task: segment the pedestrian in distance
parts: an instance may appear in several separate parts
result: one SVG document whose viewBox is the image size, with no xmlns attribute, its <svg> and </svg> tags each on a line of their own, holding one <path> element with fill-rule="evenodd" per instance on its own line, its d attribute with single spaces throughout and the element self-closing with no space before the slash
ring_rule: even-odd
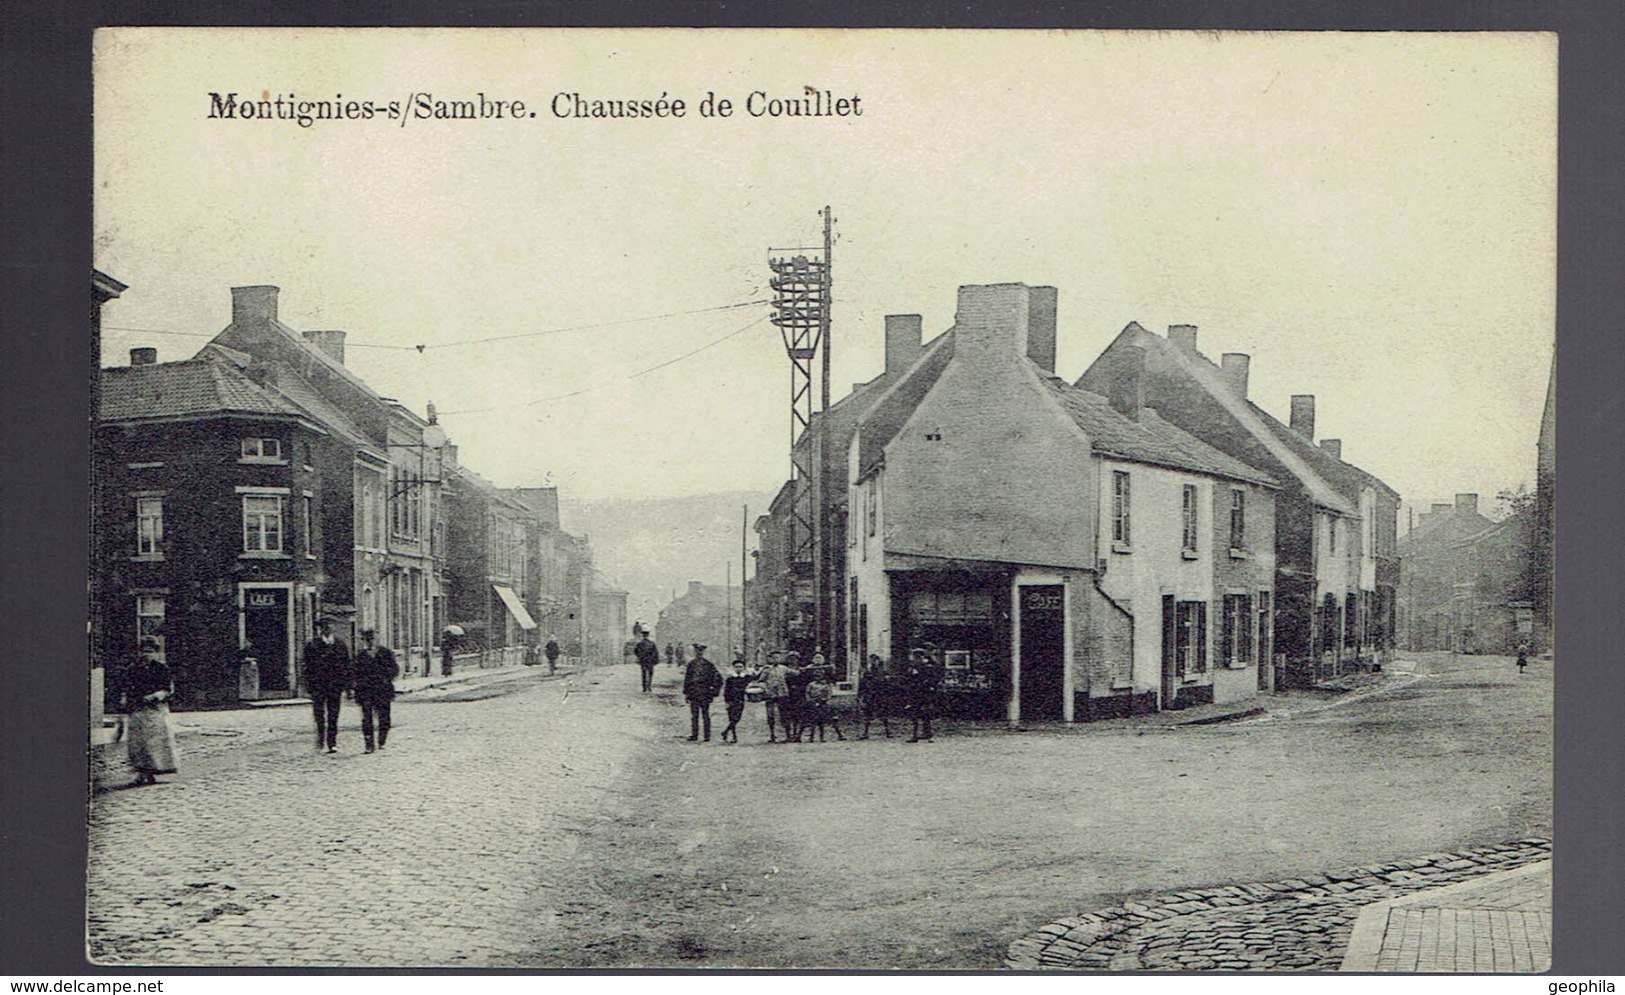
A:
<svg viewBox="0 0 1625 995">
<path fill-rule="evenodd" d="M 633 654 L 640 668 L 641 676 L 641 692 L 650 692 L 652 688 L 652 679 L 654 671 L 659 663 L 660 655 L 658 646 L 643 632 L 633 648 Z"/>
<path fill-rule="evenodd" d="M 906 676 L 906 683 L 912 731 L 909 743 L 933 740 L 932 720 L 937 707 L 937 695 L 943 676 L 943 669 L 930 648 L 920 647 L 911 651 L 911 659 Z"/>
<path fill-rule="evenodd" d="M 683 693 L 690 707 L 691 719 L 691 734 L 687 740 L 694 741 L 699 740 L 703 722 L 703 740 L 709 742 L 711 738 L 711 723 L 709 708 L 723 687 L 723 681 L 716 667 L 704 656 L 705 644 L 694 643 L 694 656 L 688 663 L 684 678 Z"/>
<path fill-rule="evenodd" d="M 316 621 L 317 636 L 306 645 L 303 656 L 303 667 L 306 686 L 312 702 L 317 738 L 317 750 L 335 754 L 338 719 L 343 693 L 353 686 L 352 660 L 347 644 L 332 633 L 332 619 L 324 617 Z"/>
<path fill-rule="evenodd" d="M 546 658 L 550 675 L 556 673 L 556 663 L 561 650 L 555 635 L 550 634 L 544 648 L 544 655 Z"/>
<path fill-rule="evenodd" d="M 749 687 L 759 675 L 747 671 L 744 657 L 736 656 L 731 665 L 731 673 L 724 678 L 722 694 L 727 712 L 728 724 L 719 737 L 722 742 L 738 743 L 737 726 L 743 715 Z"/>
<path fill-rule="evenodd" d="M 766 719 L 770 735 L 769 743 L 778 743 L 777 732 L 780 723 L 784 722 L 785 741 L 789 740 L 789 726 L 782 713 L 784 701 L 788 696 L 788 676 L 792 670 L 785 664 L 783 652 L 772 651 L 767 654 L 767 663 L 762 671 L 763 697 Z"/>
<path fill-rule="evenodd" d="M 1520 645 L 1517 654 L 1516 664 L 1520 675 L 1524 673 L 1528 664 L 1528 647 L 1525 645 Z"/>
<path fill-rule="evenodd" d="M 391 706 L 396 693 L 393 681 L 401 672 L 393 652 L 389 648 L 375 643 L 375 630 L 368 626 L 360 630 L 361 647 L 354 656 L 354 698 L 362 712 L 361 726 L 367 755 L 375 752 L 375 726 L 376 730 L 376 748 L 384 748 L 391 726 Z"/>
<path fill-rule="evenodd" d="M 176 767 L 173 734 L 168 722 L 169 709 L 167 702 L 173 693 L 172 678 L 168 667 L 162 660 L 156 639 L 146 638 L 141 641 L 138 656 L 122 674 L 128 760 L 136 775 L 131 787 L 157 783 L 157 775 L 175 773 Z"/>
<path fill-rule="evenodd" d="M 832 727 L 838 741 L 845 741 L 832 703 L 833 689 L 833 669 L 822 663 L 823 654 L 814 654 L 814 665 L 809 669 L 811 676 L 805 690 L 805 714 L 808 741 L 812 742 L 812 734 L 816 731 L 819 743 L 826 742 L 826 726 Z"/>
</svg>

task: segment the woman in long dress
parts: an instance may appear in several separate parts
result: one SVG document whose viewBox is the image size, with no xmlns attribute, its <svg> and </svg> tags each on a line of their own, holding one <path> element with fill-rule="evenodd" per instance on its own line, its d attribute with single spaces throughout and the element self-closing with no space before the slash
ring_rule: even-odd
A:
<svg viewBox="0 0 1625 995">
<path fill-rule="evenodd" d="M 157 775 L 174 773 L 176 769 L 173 735 L 168 723 L 169 709 L 167 701 L 174 691 L 169 668 L 157 656 L 157 644 L 150 640 L 143 640 L 140 659 L 130 667 L 125 677 L 124 693 L 127 719 L 127 742 L 129 763 L 137 773 L 134 785 L 156 784 Z"/>
</svg>

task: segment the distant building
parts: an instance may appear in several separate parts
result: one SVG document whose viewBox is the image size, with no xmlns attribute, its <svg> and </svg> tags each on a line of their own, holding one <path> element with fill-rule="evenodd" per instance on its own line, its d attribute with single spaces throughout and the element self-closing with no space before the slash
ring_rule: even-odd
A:
<svg viewBox="0 0 1625 995">
<path fill-rule="evenodd" d="M 1127 376 L 1142 382 L 1145 402 L 1164 420 L 1279 481 L 1273 546 L 1276 596 L 1273 643 L 1278 683 L 1303 684 L 1349 670 L 1373 667 L 1391 657 L 1399 570 L 1397 535 L 1399 495 L 1379 478 L 1344 460 L 1340 439 L 1315 442 L 1315 396 L 1292 396 L 1290 424 L 1281 423 L 1248 397 L 1249 355 L 1227 352 L 1216 365 L 1198 350 L 1196 326 L 1172 325 L 1165 339 L 1131 322 L 1077 381 L 1079 387 L 1109 396 Z"/>
<path fill-rule="evenodd" d="M 945 665 L 944 699 L 951 713 L 1022 721 L 1081 720 L 1251 697 L 1269 681 L 1257 662 L 1268 657 L 1275 565 L 1274 478 L 1179 429 L 1143 405 L 1143 385 L 1128 365 L 1106 394 L 1073 387 L 1054 376 L 1055 288 L 1002 285 L 960 287 L 955 323 L 861 413 L 849 449 L 848 627 L 855 650 L 900 664 L 914 646 L 932 645 Z"/>
<path fill-rule="evenodd" d="M 1471 552 L 1463 543 L 1492 529 L 1496 523 L 1479 512 L 1477 493 L 1456 494 L 1454 503 L 1436 503 L 1416 517 L 1411 529 L 1397 543 L 1402 564 L 1397 635 L 1403 649 L 1459 651 L 1476 640 L 1468 631 L 1473 627 L 1458 616 L 1457 586 L 1470 571 Z"/>
<path fill-rule="evenodd" d="M 634 639 L 631 633 L 627 610 L 628 592 L 614 586 L 596 570 L 589 566 L 585 601 L 586 605 L 584 624 L 585 636 L 584 656 L 586 664 L 600 666 L 629 662 L 630 647 Z"/>
<path fill-rule="evenodd" d="M 668 645 L 677 648 L 685 658 L 692 655 L 691 646 L 698 641 L 708 646 L 708 656 L 716 662 L 725 663 L 740 649 L 741 625 L 740 588 L 704 584 L 699 581 L 690 581 L 686 591 L 661 610 L 651 638 L 664 650 Z"/>
<path fill-rule="evenodd" d="M 526 602 L 535 602 L 526 585 L 534 556 L 529 543 L 535 537 L 534 514 L 526 503 L 495 487 L 468 468 L 454 462 L 454 451 L 445 497 L 449 555 L 447 570 L 450 622 L 465 630 L 458 647 L 463 652 L 478 653 L 480 666 L 512 666 L 525 662 L 527 649 L 535 647 L 542 636 Z"/>
</svg>

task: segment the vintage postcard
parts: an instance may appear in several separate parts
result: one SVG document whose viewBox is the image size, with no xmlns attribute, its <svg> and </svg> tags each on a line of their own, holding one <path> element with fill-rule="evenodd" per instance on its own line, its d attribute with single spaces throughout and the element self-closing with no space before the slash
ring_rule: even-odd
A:
<svg viewBox="0 0 1625 995">
<path fill-rule="evenodd" d="M 1554 34 L 1025 31 L 102 28 L 95 35 L 95 328 L 87 958 L 99 965 L 156 967 L 1539 972 L 1551 957 L 1557 41 Z"/>
</svg>

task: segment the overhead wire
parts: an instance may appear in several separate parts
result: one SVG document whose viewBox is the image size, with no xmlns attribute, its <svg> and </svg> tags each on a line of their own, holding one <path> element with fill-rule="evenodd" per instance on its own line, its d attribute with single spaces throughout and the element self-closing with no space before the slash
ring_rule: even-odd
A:
<svg viewBox="0 0 1625 995">
<path fill-rule="evenodd" d="M 562 394 L 534 398 L 524 403 L 522 407 L 532 407 L 537 405 L 566 399 L 604 389 L 637 379 L 688 359 L 745 333 L 768 319 L 769 315 L 765 314 L 720 337 L 679 355 L 613 381 L 593 385 Z M 502 409 L 505 405 L 441 412 L 440 414 L 449 416 L 485 413 Z"/>
</svg>

